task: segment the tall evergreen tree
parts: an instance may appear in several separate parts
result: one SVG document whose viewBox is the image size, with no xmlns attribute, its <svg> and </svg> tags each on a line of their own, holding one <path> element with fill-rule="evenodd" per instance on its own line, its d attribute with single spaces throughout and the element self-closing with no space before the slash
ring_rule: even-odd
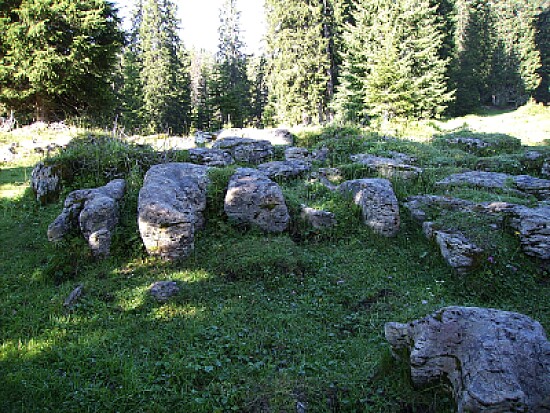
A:
<svg viewBox="0 0 550 413">
<path fill-rule="evenodd" d="M 223 124 L 231 124 L 237 127 L 243 127 L 250 113 L 249 81 L 247 75 L 247 58 L 243 50 L 244 44 L 241 37 L 240 14 L 236 6 L 236 0 L 225 0 L 220 11 L 219 42 L 217 56 L 217 86 L 218 92 L 217 105 Z"/>
<path fill-rule="evenodd" d="M 143 89 L 144 115 L 148 126 L 152 132 L 165 132 L 182 133 L 187 131 L 190 127 L 190 90 L 187 58 L 178 34 L 178 21 L 176 17 L 176 5 L 170 0 L 140 0 L 138 7 L 141 11 L 140 25 L 137 29 L 137 48 L 141 62 L 140 78 Z"/>
<path fill-rule="evenodd" d="M 34 111 L 35 119 L 44 120 L 53 116 L 60 117 L 68 115 L 98 114 L 109 112 L 114 102 L 111 84 L 116 62 L 116 56 L 122 45 L 123 37 L 118 27 L 118 19 L 113 4 L 104 0 L 12 0 L 0 3 L 0 101 L 15 110 Z"/>
<path fill-rule="evenodd" d="M 266 0 L 268 28 L 267 42 L 270 65 L 268 83 L 279 122 L 293 124 L 305 122 L 324 123 L 332 118 L 330 104 L 338 78 L 341 42 L 339 41 L 343 23 L 348 17 L 349 1 L 339 0 Z"/>
<path fill-rule="evenodd" d="M 349 25 L 346 35 L 346 51 L 341 83 L 338 93 L 336 105 L 340 112 L 343 120 L 362 120 L 374 115 L 387 119 L 397 117 L 431 118 L 438 115 L 444 110 L 452 95 L 446 90 L 446 81 L 445 76 L 448 60 L 442 59 L 440 51 L 443 39 L 436 17 L 436 9 L 427 1 L 397 0 L 393 3 L 382 0 L 366 0 L 357 4 L 354 16 L 354 25 Z"/>
<path fill-rule="evenodd" d="M 550 1 L 546 1 L 544 5 L 539 12 L 536 22 L 536 45 L 541 57 L 541 66 L 538 72 L 541 78 L 540 84 L 536 91 L 535 96 L 536 100 L 547 105 L 550 104 Z"/>
</svg>

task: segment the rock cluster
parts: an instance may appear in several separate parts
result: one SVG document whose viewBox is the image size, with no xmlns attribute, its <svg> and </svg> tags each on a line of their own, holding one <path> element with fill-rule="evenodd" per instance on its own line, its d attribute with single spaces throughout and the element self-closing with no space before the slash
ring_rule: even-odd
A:
<svg viewBox="0 0 550 413">
<path fill-rule="evenodd" d="M 278 233 L 284 231 L 288 226 L 290 218 L 286 204 L 280 187 L 263 173 L 255 169 L 247 168 L 239 168 L 231 178 L 229 184 L 224 203 L 224 208 L 225 212 L 230 219 L 237 224 L 246 224 L 256 226 L 267 232 Z"/>
<path fill-rule="evenodd" d="M 350 159 L 354 162 L 367 167 L 378 174 L 382 177 L 390 179 L 396 177 L 403 179 L 415 179 L 422 173 L 422 169 L 404 162 L 406 161 L 410 161 L 414 159 L 406 155 L 397 153 L 396 153 L 395 158 L 391 158 L 376 156 L 369 154 L 361 154 L 351 155 Z"/>
<path fill-rule="evenodd" d="M 545 412 L 550 410 L 550 344 L 541 325 L 525 315 L 493 309 L 470 307 L 445 307 L 424 318 L 405 324 L 391 322 L 385 325 L 385 335 L 397 357 L 404 349 L 410 352 L 411 377 L 415 384 L 421 386 L 444 379 L 451 383 L 459 412 Z"/>
<path fill-rule="evenodd" d="M 311 152 L 306 148 L 300 147 L 288 147 L 285 151 L 285 159 L 288 161 L 299 161 L 310 162 L 314 161 L 323 162 L 327 159 L 329 152 L 327 148 L 318 149 Z"/>
<path fill-rule="evenodd" d="M 468 186 L 492 189 L 504 189 L 519 195 L 533 195 L 542 200 L 550 199 L 550 180 L 537 178 L 527 175 L 510 175 L 503 173 L 470 171 L 451 175 L 435 184 L 441 186 Z"/>
<path fill-rule="evenodd" d="M 386 179 L 375 178 L 373 179 L 361 179 L 346 181 L 339 186 L 339 191 L 344 194 L 348 193 L 352 195 L 355 203 L 361 207 L 364 223 L 372 229 L 377 234 L 389 237 L 393 237 L 398 233 L 400 225 L 399 205 L 397 199 L 390 181 Z"/>
<path fill-rule="evenodd" d="M 209 180 L 207 175 L 208 167 L 186 163 L 168 163 L 151 167 L 145 176 L 143 186 L 139 193 L 138 206 L 138 222 L 140 233 L 148 253 L 169 260 L 184 258 L 188 256 L 194 247 L 195 232 L 204 225 L 203 211 L 206 207 L 206 191 Z"/>
<path fill-rule="evenodd" d="M 505 214 L 511 218 L 509 222 L 510 226 L 517 231 L 522 249 L 525 254 L 544 260 L 550 260 L 550 206 L 544 205 L 534 208 L 530 208 L 518 205 L 514 205 L 505 209 Z"/>
<path fill-rule="evenodd" d="M 213 145 L 213 148 L 221 150 L 229 154 L 238 162 L 253 164 L 258 164 L 269 160 L 273 155 L 273 146 L 269 141 L 263 140 L 256 140 L 248 138 L 231 137 L 227 137 L 222 139 L 218 139 Z"/>
<path fill-rule="evenodd" d="M 74 228 L 78 226 L 95 256 L 102 257 L 109 255 L 112 236 L 119 219 L 119 200 L 124 196 L 126 180 L 118 179 L 110 182 L 105 186 L 93 189 L 76 190 L 70 193 L 64 203 L 64 207 L 61 213 L 48 228 L 48 240 L 53 241 L 59 241 Z"/>
<path fill-rule="evenodd" d="M 32 171 L 30 182 L 37 201 L 44 205 L 48 203 L 57 201 L 61 191 L 61 174 L 58 167 L 54 165 L 50 165 L 46 166 L 43 162 L 39 162 Z"/>
<path fill-rule="evenodd" d="M 231 165 L 235 162 L 230 154 L 219 149 L 199 148 L 193 148 L 189 150 L 189 154 L 191 162 L 212 167 L 223 167 Z"/>
</svg>

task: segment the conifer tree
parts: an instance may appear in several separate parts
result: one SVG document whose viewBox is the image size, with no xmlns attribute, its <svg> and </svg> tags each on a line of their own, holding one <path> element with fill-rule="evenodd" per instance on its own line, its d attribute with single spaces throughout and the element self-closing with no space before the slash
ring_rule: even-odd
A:
<svg viewBox="0 0 550 413">
<path fill-rule="evenodd" d="M 164 132 L 183 133 L 188 131 L 190 127 L 190 90 L 187 57 L 177 32 L 178 24 L 176 17 L 176 5 L 170 0 L 141 0 L 139 7 L 142 11 L 140 25 L 137 29 L 138 36 L 137 43 L 137 49 L 140 55 L 141 65 L 140 77 L 143 89 L 144 117 L 148 126 L 152 132 Z"/>
<path fill-rule="evenodd" d="M 46 120 L 51 117 L 63 117 L 67 115 L 76 115 L 108 113 L 114 102 L 111 84 L 116 63 L 116 56 L 122 45 L 123 37 L 118 27 L 118 20 L 114 6 L 110 2 L 102 0 L 12 0 L 0 3 L 0 101 L 14 109 L 34 112 L 35 119 Z"/>
<path fill-rule="evenodd" d="M 550 104 L 550 2 L 547 1 L 546 7 L 539 11 L 536 22 L 536 45 L 541 57 L 541 66 L 538 72 L 541 78 L 540 84 L 535 93 L 536 100 L 547 105 Z"/>
<path fill-rule="evenodd" d="M 354 16 L 354 24 L 349 26 L 346 35 L 346 51 L 341 83 L 338 93 L 336 106 L 340 111 L 344 120 L 363 120 L 372 115 L 386 119 L 397 117 L 429 118 L 441 114 L 452 95 L 446 90 L 445 74 L 448 61 L 441 58 L 440 50 L 443 38 L 436 19 L 436 9 L 426 1 L 399 0 L 392 2 L 381 0 L 366 0 L 357 4 Z"/>
<path fill-rule="evenodd" d="M 241 38 L 240 13 L 237 9 L 235 0 L 225 0 L 220 12 L 219 40 L 217 57 L 217 88 L 218 92 L 217 105 L 223 124 L 230 124 L 237 127 L 243 127 L 250 113 L 249 81 L 247 75 L 247 58 L 243 51 L 244 44 Z"/>
</svg>

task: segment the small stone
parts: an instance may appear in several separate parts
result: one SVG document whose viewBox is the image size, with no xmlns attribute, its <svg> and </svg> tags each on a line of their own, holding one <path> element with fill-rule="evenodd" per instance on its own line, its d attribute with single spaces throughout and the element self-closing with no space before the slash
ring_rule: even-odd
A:
<svg viewBox="0 0 550 413">
<path fill-rule="evenodd" d="M 58 200 L 61 190 L 61 176 L 59 166 L 53 165 L 46 166 L 43 162 L 39 162 L 34 168 L 31 173 L 31 186 L 37 201 L 44 205 Z"/>
<path fill-rule="evenodd" d="M 168 301 L 172 297 L 178 294 L 180 289 L 175 281 L 158 281 L 153 284 L 150 288 L 150 293 L 157 301 L 162 303 Z"/>
</svg>

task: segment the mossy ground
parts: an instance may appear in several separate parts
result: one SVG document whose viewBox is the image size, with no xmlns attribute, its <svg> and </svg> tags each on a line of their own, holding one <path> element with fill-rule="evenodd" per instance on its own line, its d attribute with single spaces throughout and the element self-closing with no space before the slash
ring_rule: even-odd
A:
<svg viewBox="0 0 550 413">
<path fill-rule="evenodd" d="M 401 232 L 393 240 L 376 236 L 361 224 L 360 214 L 351 203 L 306 178 L 282 184 L 291 211 L 296 212 L 301 203 L 335 211 L 340 224 L 330 231 L 314 231 L 295 218 L 290 233 L 274 236 L 232 226 L 221 212 L 224 189 L 233 168 L 212 172 L 206 229 L 199 235 L 193 255 L 183 262 L 169 264 L 147 257 L 141 244 L 136 222 L 137 196 L 143 174 L 151 163 L 166 160 L 186 160 L 186 153 L 160 154 L 150 149 L 107 140 L 91 145 L 81 140 L 56 159 L 75 166 L 75 175 L 64 193 L 79 186 L 97 186 L 118 175 L 129 178 L 128 192 L 123 202 L 121 223 L 114 240 L 112 257 L 102 262 L 93 261 L 80 237 L 71 239 L 56 247 L 46 242 L 46 228 L 60 211 L 62 203 L 38 206 L 27 186 L 30 170 L 38 158 L 28 158 L 1 167 L 0 174 L 0 278 L 0 412 L 66 411 L 189 412 L 235 411 L 258 412 L 296 411 L 296 403 L 304 403 L 310 412 L 451 412 L 455 408 L 443 382 L 428 389 L 413 389 L 406 364 L 393 360 L 382 331 L 386 321 L 409 321 L 446 305 L 476 305 L 516 311 L 529 315 L 550 329 L 550 280 L 545 269 L 521 252 L 517 238 L 504 230 L 482 231 L 484 223 L 460 214 L 449 216 L 448 224 L 464 227 L 478 242 L 488 244 L 487 260 L 477 271 L 463 278 L 453 273 L 403 208 Z M 332 128 L 299 136 L 299 141 L 311 148 L 329 146 L 334 152 L 326 167 L 349 163 L 349 153 L 368 152 L 383 155 L 394 149 L 417 157 L 426 174 L 415 182 L 394 181 L 400 202 L 408 195 L 437 192 L 434 182 L 448 173 L 474 167 L 481 159 L 476 155 L 423 142 L 387 138 L 376 133 Z M 148 287 L 157 280 L 177 280 L 182 291 L 166 304 L 155 303 L 147 294 Z M 508 195 L 461 189 L 456 195 L 479 202 Z M 71 312 L 62 306 L 66 296 L 81 282 L 85 293 Z M 369 176 L 368 171 L 348 169 L 346 178 Z M 530 148 L 520 147 L 505 156 L 520 155 Z"/>
</svg>

